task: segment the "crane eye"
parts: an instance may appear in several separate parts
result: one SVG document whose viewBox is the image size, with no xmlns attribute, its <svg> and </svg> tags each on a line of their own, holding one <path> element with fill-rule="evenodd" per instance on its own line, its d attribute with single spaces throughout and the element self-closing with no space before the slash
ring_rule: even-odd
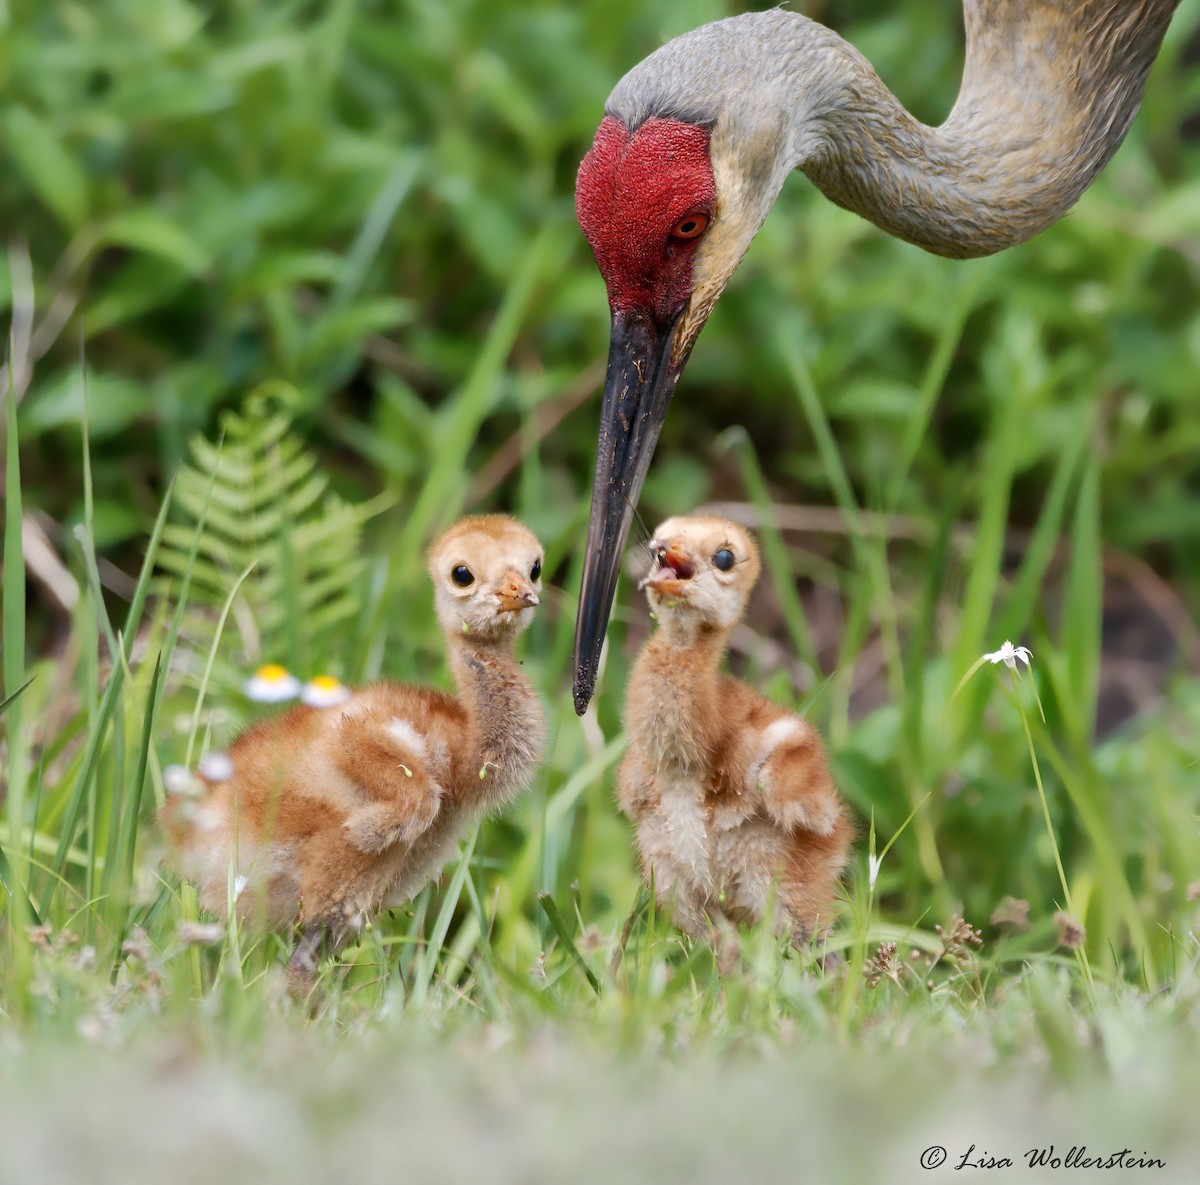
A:
<svg viewBox="0 0 1200 1185">
<path fill-rule="evenodd" d="M 458 565 L 451 570 L 451 578 L 454 584 L 461 588 L 469 587 L 474 581 L 474 577 L 470 569 L 464 565 Z"/>
<path fill-rule="evenodd" d="M 735 562 L 735 558 L 731 550 L 727 548 L 722 548 L 715 553 L 713 557 L 713 564 L 720 570 L 726 572 L 732 569 Z"/>
<path fill-rule="evenodd" d="M 530 571 L 529 578 L 531 582 L 535 582 L 540 578 L 542 571 L 542 562 L 540 559 L 535 561 Z"/>
<path fill-rule="evenodd" d="M 693 212 L 680 219 L 671 230 L 671 236 L 676 239 L 687 240 L 698 238 L 706 230 L 710 220 L 709 215 L 703 212 Z"/>
</svg>

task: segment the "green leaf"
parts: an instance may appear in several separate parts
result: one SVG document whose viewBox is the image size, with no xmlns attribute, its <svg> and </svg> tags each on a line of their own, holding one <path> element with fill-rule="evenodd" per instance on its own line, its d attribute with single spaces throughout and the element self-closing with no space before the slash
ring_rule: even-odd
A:
<svg viewBox="0 0 1200 1185">
<path fill-rule="evenodd" d="M 72 231 L 78 231 L 87 219 L 89 201 L 86 176 L 51 126 L 24 107 L 16 107 L 8 112 L 6 126 L 9 149 L 18 169 L 48 208 Z"/>
<path fill-rule="evenodd" d="M 122 246 L 158 257 L 174 264 L 190 275 L 198 275 L 208 268 L 211 262 L 210 255 L 196 240 L 174 220 L 154 208 L 141 208 L 127 211 L 114 217 L 105 224 L 103 239 L 109 244 Z"/>
</svg>

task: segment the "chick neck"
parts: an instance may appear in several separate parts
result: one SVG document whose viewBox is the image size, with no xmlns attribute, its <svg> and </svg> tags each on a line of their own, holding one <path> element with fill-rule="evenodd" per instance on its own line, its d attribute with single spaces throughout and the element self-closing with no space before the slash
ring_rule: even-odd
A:
<svg viewBox="0 0 1200 1185">
<path fill-rule="evenodd" d="M 451 672 L 475 742 L 468 777 L 475 780 L 472 792 L 483 809 L 496 809 L 510 801 L 528 781 L 541 757 L 544 741 L 544 722 L 537 694 L 514 655 L 515 630 L 487 636 L 476 633 L 453 633 L 446 635 Z"/>
<path fill-rule="evenodd" d="M 704 767 L 721 727 L 716 709 L 722 662 L 728 646 L 730 628 L 715 627 L 673 612 L 659 612 L 659 629 L 646 645 L 634 676 L 642 692 L 640 709 L 627 723 L 644 750 L 655 755 L 657 766 L 691 770 Z"/>
</svg>

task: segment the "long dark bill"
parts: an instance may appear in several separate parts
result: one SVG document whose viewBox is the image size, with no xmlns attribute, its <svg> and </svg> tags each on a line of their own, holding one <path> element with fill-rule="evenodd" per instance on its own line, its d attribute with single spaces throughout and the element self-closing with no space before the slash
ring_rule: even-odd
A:
<svg viewBox="0 0 1200 1185">
<path fill-rule="evenodd" d="M 617 312 L 612 317 L 611 339 L 599 433 L 593 493 L 575 636 L 574 704 L 577 713 L 583 715 L 594 693 L 601 650 L 615 591 L 621 557 L 635 508 L 683 362 L 670 363 L 678 316 L 661 325 L 652 318 Z"/>
</svg>

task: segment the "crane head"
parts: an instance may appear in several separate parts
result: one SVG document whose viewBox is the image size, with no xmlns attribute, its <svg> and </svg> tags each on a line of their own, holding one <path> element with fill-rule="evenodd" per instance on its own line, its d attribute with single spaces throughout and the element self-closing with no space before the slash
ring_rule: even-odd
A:
<svg viewBox="0 0 1200 1185">
<path fill-rule="evenodd" d="M 592 502 L 576 632 L 574 700 L 577 712 L 583 713 L 592 695 L 624 542 L 674 388 L 698 333 L 750 240 L 735 212 L 726 218 L 719 205 L 720 161 L 714 170 L 710 127 L 676 118 L 650 117 L 633 127 L 612 114 L 605 117 L 579 170 L 576 191 L 576 214 L 606 283 L 611 314 L 611 336 L 601 418 Z"/>
</svg>

